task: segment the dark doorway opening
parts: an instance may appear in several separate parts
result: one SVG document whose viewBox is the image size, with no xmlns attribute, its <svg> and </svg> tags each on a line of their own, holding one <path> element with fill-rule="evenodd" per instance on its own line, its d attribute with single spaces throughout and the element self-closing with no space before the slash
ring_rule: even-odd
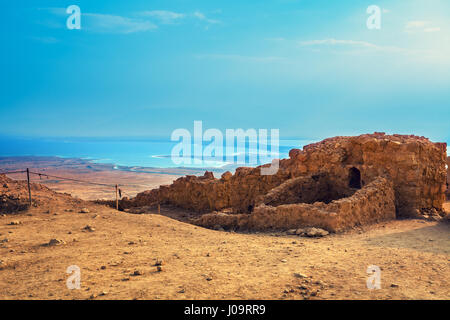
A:
<svg viewBox="0 0 450 320">
<path fill-rule="evenodd" d="M 349 170 L 349 186 L 350 188 L 361 189 L 361 174 L 359 170 L 357 168 L 353 167 Z"/>
</svg>

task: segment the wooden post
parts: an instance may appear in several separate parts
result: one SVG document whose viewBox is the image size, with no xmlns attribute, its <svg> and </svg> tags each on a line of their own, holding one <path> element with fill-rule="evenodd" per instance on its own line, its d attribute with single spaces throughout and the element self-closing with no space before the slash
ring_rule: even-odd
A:
<svg viewBox="0 0 450 320">
<path fill-rule="evenodd" d="M 30 186 L 30 178 L 29 169 L 28 167 L 26 171 L 27 173 L 27 182 L 29 197 L 29 204 L 31 208 L 32 205 L 31 189 Z"/>
<path fill-rule="evenodd" d="M 119 210 L 118 195 L 118 186 L 116 183 L 115 187 L 116 199 L 116 210 Z"/>
</svg>

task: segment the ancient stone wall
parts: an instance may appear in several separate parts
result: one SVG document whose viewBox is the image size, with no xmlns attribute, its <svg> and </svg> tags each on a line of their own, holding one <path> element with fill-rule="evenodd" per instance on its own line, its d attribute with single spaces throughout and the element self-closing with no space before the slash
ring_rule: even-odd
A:
<svg viewBox="0 0 450 320">
<path fill-rule="evenodd" d="M 433 208 L 440 211 L 445 200 L 446 182 L 446 143 L 431 143 L 427 138 L 403 135 L 385 135 L 383 132 L 352 137 L 334 137 L 306 146 L 302 150 L 296 149 L 290 150 L 289 159 L 280 160 L 280 168 L 275 175 L 262 176 L 259 168 L 238 168 L 233 176 L 229 171 L 219 179 L 215 179 L 211 172 L 202 177 L 189 176 L 178 179 L 171 185 L 139 194 L 135 199 L 121 201 L 121 206 L 125 208 L 136 206 L 150 205 L 158 202 L 174 204 L 183 208 L 204 212 L 233 208 L 235 212 L 249 212 L 254 208 L 258 198 L 265 195 L 270 190 L 293 178 L 308 175 L 327 174 L 331 185 L 337 190 L 347 190 L 351 187 L 356 188 L 363 187 L 380 176 L 387 176 L 393 183 L 397 215 L 405 217 L 417 216 L 420 212 Z"/>
<path fill-rule="evenodd" d="M 319 227 L 332 232 L 343 231 L 353 227 L 388 220 L 395 218 L 395 198 L 392 181 L 384 177 L 379 177 L 372 182 L 356 192 L 350 197 L 332 201 L 328 204 L 321 202 L 310 204 L 305 203 L 285 204 L 274 206 L 262 204 L 256 207 L 251 214 L 236 214 L 221 212 L 216 212 L 203 215 L 194 222 L 199 225 L 211 228 L 218 226 L 228 229 L 241 230 L 282 230 L 307 227 Z"/>
<path fill-rule="evenodd" d="M 444 200 L 446 143 L 433 143 L 422 137 L 397 135 L 389 136 L 379 133 L 369 135 L 364 135 L 356 137 L 339 137 L 327 139 L 319 143 L 307 146 L 302 150 L 291 150 L 291 171 L 298 173 L 316 172 L 321 171 L 329 172 L 335 184 L 343 187 L 349 180 L 349 173 L 352 168 L 356 168 L 360 172 L 362 186 L 381 175 L 388 175 L 393 180 L 396 197 L 396 205 L 398 216 L 417 216 L 417 210 L 428 208 L 434 208 L 441 211 Z"/>
<path fill-rule="evenodd" d="M 319 173 L 321 174 L 301 176 L 287 180 L 280 185 L 274 188 L 264 195 L 257 197 L 254 206 L 262 204 L 273 206 L 277 206 L 283 204 L 306 203 L 323 202 L 328 203 L 334 200 L 349 196 L 353 194 L 356 190 L 347 187 L 338 189 L 331 183 L 329 175 L 325 173 Z"/>
<path fill-rule="evenodd" d="M 228 172 L 224 173 L 220 179 L 214 178 L 211 172 L 206 172 L 203 177 L 189 176 L 178 178 L 171 186 L 162 186 L 158 189 L 143 192 L 137 195 L 136 198 L 130 200 L 126 199 L 120 202 L 123 208 L 150 205 L 158 202 L 176 205 L 181 207 L 199 212 L 209 212 L 215 210 L 220 210 L 231 207 L 235 208 L 236 212 L 246 212 L 254 206 L 255 198 L 266 193 L 271 189 L 289 178 L 289 173 L 265 176 L 260 176 L 260 168 L 247 168 L 243 167 L 237 169 L 234 175 Z"/>
<path fill-rule="evenodd" d="M 446 189 L 447 200 L 450 200 L 450 157 L 447 157 L 447 191 Z"/>
</svg>

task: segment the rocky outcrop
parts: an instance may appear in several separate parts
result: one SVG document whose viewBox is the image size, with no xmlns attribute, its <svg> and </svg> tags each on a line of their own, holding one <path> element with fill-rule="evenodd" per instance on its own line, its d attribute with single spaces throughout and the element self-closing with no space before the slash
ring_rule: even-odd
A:
<svg viewBox="0 0 450 320">
<path fill-rule="evenodd" d="M 28 209 L 30 204 L 29 201 L 29 197 L 27 181 L 14 180 L 0 173 L 0 214 L 9 213 L 16 213 Z M 32 206 L 38 206 L 47 205 L 58 201 L 62 201 L 75 204 L 81 201 L 73 198 L 69 195 L 55 192 L 43 185 L 35 183 L 30 183 L 30 186 L 32 198 Z"/>
</svg>

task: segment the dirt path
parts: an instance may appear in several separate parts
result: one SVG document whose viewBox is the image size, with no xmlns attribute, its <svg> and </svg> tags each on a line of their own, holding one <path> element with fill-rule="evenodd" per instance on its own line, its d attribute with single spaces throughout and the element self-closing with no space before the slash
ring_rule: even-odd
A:
<svg viewBox="0 0 450 320">
<path fill-rule="evenodd" d="M 89 213 L 79 213 L 83 203 L 70 206 L 61 201 L 48 208 L 35 208 L 17 215 L 5 215 L 0 218 L 0 299 L 305 299 L 450 299 L 449 271 L 450 259 L 450 224 L 415 220 L 394 221 L 347 233 L 316 239 L 276 234 L 241 234 L 204 229 L 156 214 L 138 215 L 115 211 L 102 206 L 88 205 Z M 367 268 L 370 264 L 381 267 L 381 290 L 366 289 Z M 81 290 L 68 290 L 66 268 L 75 264 L 81 268 Z M 44 246 L 53 238 L 63 240 L 65 244 L 54 246 Z M 163 259 L 162 271 L 158 272 L 154 262 L 158 259 Z M 94 231 L 83 230 L 88 224 Z M 19 221 L 19 225 L 8 225 L 13 221 Z"/>
</svg>

